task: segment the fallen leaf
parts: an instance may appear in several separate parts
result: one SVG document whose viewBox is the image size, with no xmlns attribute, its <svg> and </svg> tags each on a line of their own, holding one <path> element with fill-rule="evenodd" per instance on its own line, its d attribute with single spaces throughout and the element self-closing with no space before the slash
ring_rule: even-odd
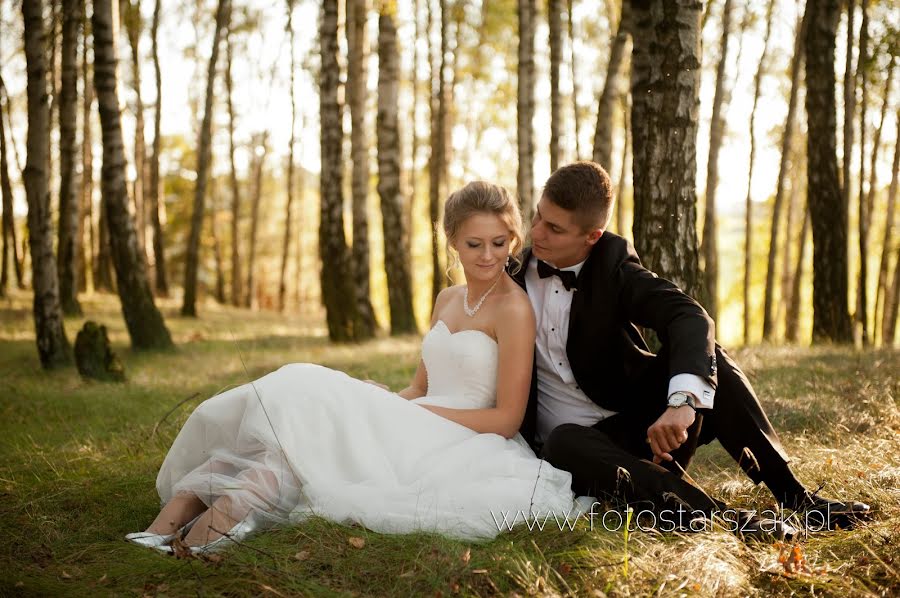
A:
<svg viewBox="0 0 900 598">
<path fill-rule="evenodd" d="M 467 548 L 464 552 L 461 557 L 461 559 L 464 564 L 468 564 L 470 562 L 471 554 L 471 549 Z"/>
<path fill-rule="evenodd" d="M 62 571 L 61 576 L 64 579 L 71 579 L 72 577 L 68 572 L 64 571 Z"/>
<path fill-rule="evenodd" d="M 303 561 L 307 560 L 310 556 L 310 551 L 306 550 L 304 550 L 299 552 L 294 555 L 294 559 L 299 561 Z"/>
<path fill-rule="evenodd" d="M 489 570 L 485 569 L 476 569 L 471 572 L 474 574 L 487 574 Z"/>
<path fill-rule="evenodd" d="M 458 582 L 452 582 L 450 586 L 452 594 L 458 594 L 460 590 L 460 586 Z"/>
<path fill-rule="evenodd" d="M 24 585 L 25 585 L 23 581 L 18 581 L 15 583 L 15 587 L 24 587 Z"/>
<path fill-rule="evenodd" d="M 103 583 L 105 582 L 107 578 L 107 574 L 103 574 L 98 580 L 97 583 Z"/>
<path fill-rule="evenodd" d="M 560 565 L 559 570 L 560 573 L 565 576 L 570 574 L 572 570 L 572 566 L 566 563 L 564 563 Z"/>
<path fill-rule="evenodd" d="M 362 549 L 365 545 L 365 540 L 360 537 L 350 537 L 348 540 L 349 544 L 355 548 Z"/>
</svg>

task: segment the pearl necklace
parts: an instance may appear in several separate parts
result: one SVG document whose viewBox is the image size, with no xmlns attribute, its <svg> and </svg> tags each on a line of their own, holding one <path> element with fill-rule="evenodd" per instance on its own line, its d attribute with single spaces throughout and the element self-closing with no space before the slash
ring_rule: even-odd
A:
<svg viewBox="0 0 900 598">
<path fill-rule="evenodd" d="M 468 305 L 468 284 L 466 287 L 464 294 L 464 305 L 463 305 L 465 314 L 470 317 L 474 317 L 487 297 L 494 289 L 499 282 L 503 275 L 503 272 L 501 274 L 488 290 L 485 292 L 474 306 L 470 308 Z"/>
</svg>

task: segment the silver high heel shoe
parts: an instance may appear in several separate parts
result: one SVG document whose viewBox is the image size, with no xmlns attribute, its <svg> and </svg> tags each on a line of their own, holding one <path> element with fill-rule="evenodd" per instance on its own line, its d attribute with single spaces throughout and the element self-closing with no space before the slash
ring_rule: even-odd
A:
<svg viewBox="0 0 900 598">
<path fill-rule="evenodd" d="M 189 547 L 192 554 L 205 554 L 218 551 L 225 548 L 231 543 L 236 543 L 240 542 L 255 531 L 255 526 L 247 519 L 240 521 L 232 528 L 222 536 L 205 545 Z"/>
<path fill-rule="evenodd" d="M 170 544 L 175 537 L 183 537 L 203 514 L 201 513 L 173 534 L 155 534 L 148 532 L 137 532 L 126 534 L 125 539 L 130 542 L 138 545 L 151 548 L 168 553 L 173 552 Z"/>
</svg>

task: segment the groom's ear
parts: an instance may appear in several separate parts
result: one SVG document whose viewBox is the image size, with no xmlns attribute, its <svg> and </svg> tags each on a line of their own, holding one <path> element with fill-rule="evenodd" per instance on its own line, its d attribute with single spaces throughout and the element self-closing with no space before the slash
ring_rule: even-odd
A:
<svg viewBox="0 0 900 598">
<path fill-rule="evenodd" d="M 598 242 L 604 232 L 604 229 L 595 229 L 589 233 L 586 239 L 586 245 L 592 246 Z"/>
</svg>

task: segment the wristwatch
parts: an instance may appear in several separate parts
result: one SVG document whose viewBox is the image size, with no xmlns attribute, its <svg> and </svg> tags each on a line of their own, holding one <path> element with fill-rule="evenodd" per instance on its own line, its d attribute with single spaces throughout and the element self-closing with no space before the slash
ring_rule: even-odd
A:
<svg viewBox="0 0 900 598">
<path fill-rule="evenodd" d="M 675 391 L 668 398 L 668 406 L 671 407 L 676 408 L 687 405 L 696 411 L 697 407 L 695 397 L 690 393 L 682 391 Z"/>
</svg>

